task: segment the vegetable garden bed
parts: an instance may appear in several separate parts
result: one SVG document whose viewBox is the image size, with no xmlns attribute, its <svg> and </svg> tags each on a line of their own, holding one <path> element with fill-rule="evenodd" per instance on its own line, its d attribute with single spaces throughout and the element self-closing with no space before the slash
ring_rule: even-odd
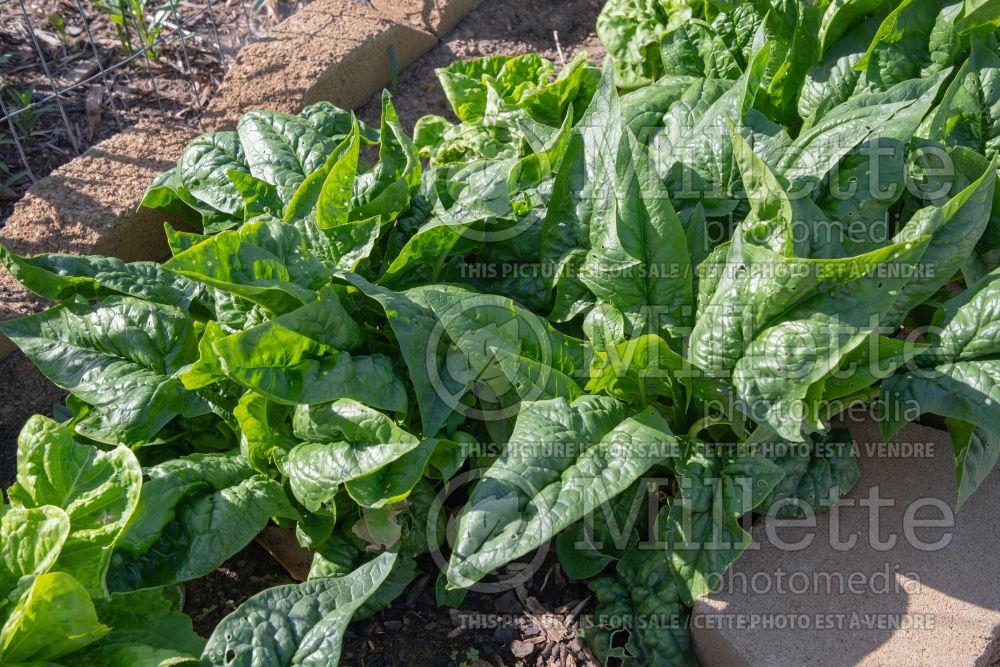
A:
<svg viewBox="0 0 1000 667">
<path fill-rule="evenodd" d="M 603 8 L 578 0 L 554 15 L 543 2 L 486 5 L 359 117 L 323 102 L 292 115 L 257 110 L 242 116 L 236 131 L 201 136 L 148 190 L 144 205 L 183 218 L 191 229 L 165 227 L 173 258 L 161 264 L 77 256 L 1 257 L 13 275 L 57 307 L 0 327 L 70 397 L 51 418 L 32 416 L 19 434 L 17 477 L 0 520 L 0 584 L 10 606 L 0 636 L 0 660 L 80 663 L 351 664 L 687 664 L 693 661 L 684 619 L 750 542 L 741 520 L 755 512 L 798 518 L 852 488 L 859 474 L 849 437 L 828 422 L 856 404 L 876 407 L 885 438 L 926 412 L 943 417 L 953 443 L 960 506 L 985 479 L 1000 453 L 996 376 L 1000 208 L 995 202 L 1000 13 L 991 2 L 671 3 L 614 0 Z M 315 552 L 305 584 L 288 582 L 250 541 L 269 523 Z M 587 59 L 602 52 L 586 27 L 592 20 L 612 57 L 603 68 Z M 18 535 L 37 535 L 32 554 L 9 549 Z M 449 109 L 428 94 L 434 65 Z M 36 609 L 60 609 L 69 634 Z M 493 55 L 493 49 L 551 54 Z"/>
</svg>

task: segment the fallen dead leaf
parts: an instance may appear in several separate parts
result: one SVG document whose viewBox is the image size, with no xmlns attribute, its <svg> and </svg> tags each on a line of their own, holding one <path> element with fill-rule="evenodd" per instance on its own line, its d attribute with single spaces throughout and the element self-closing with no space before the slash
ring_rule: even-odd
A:
<svg viewBox="0 0 1000 667">
<path fill-rule="evenodd" d="M 281 564 L 291 577 L 299 581 L 305 581 L 308 577 L 313 557 L 313 552 L 300 546 L 292 530 L 269 525 L 256 537 L 256 541 Z"/>
</svg>

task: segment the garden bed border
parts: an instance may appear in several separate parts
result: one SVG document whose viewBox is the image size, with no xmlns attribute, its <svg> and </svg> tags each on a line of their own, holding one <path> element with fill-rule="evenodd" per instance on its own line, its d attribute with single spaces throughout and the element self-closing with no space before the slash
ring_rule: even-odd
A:
<svg viewBox="0 0 1000 667">
<path fill-rule="evenodd" d="M 32 185 L 17 204 L 0 233 L 0 242 L 22 257 L 52 252 L 110 255 L 129 261 L 165 259 L 168 255 L 161 224 L 170 217 L 138 207 L 144 190 L 157 174 L 171 167 L 189 141 L 201 132 L 232 129 L 241 113 L 256 107 L 295 113 L 308 103 L 326 100 L 345 108 L 357 108 L 392 83 L 394 76 L 436 46 L 442 37 L 479 4 L 479 0 L 315 0 L 272 28 L 264 38 L 243 47 L 200 121 L 200 127 L 182 124 L 143 122 L 97 144 Z M 0 321 L 26 315 L 41 309 L 47 302 L 23 289 L 6 270 L 0 270 Z M 4 335 L 0 334 L 0 360 L 17 348 Z"/>
</svg>

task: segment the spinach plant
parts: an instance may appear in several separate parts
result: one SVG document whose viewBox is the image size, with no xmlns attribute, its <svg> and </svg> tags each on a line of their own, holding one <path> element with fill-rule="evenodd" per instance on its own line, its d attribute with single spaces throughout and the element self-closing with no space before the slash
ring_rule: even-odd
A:
<svg viewBox="0 0 1000 667">
<path fill-rule="evenodd" d="M 836 501 L 860 476 L 848 434 L 830 421 L 851 406 L 876 406 L 886 437 L 925 412 L 943 417 L 953 441 L 961 505 L 987 477 L 1000 451 L 997 165 L 1000 51 L 992 2 L 672 2 L 611 0 L 597 26 L 613 57 L 602 71 L 581 56 L 559 71 L 537 54 L 461 61 L 438 72 L 455 118 L 426 117 L 408 135 L 386 93 L 377 129 L 324 102 L 298 114 L 251 111 L 230 131 L 203 135 L 149 188 L 143 204 L 185 224 L 164 227 L 173 257 L 163 263 L 58 255 L 23 258 L 3 249 L 0 259 L 24 285 L 58 305 L 0 327 L 52 381 L 71 392 L 59 419 L 31 418 L 19 438 L 17 479 L 0 514 L 0 662 L 269 664 L 337 663 L 347 623 L 376 613 L 406 589 L 429 553 L 440 568 L 436 589 L 441 604 L 460 604 L 466 588 L 497 591 L 516 584 L 505 566 L 542 557 L 551 541 L 566 575 L 587 581 L 597 601 L 585 638 L 598 659 L 641 666 L 692 663 L 684 617 L 750 543 L 744 518 L 754 512 L 793 517 Z M 178 584 L 203 576 L 244 547 L 269 521 L 289 529 L 315 554 L 308 582 L 264 590 L 223 620 L 206 643 L 178 610 Z M 676 624 L 638 623 L 653 615 Z"/>
</svg>

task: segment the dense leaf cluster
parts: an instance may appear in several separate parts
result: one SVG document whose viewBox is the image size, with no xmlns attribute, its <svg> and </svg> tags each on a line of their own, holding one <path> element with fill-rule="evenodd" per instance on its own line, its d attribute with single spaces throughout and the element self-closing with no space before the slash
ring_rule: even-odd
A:
<svg viewBox="0 0 1000 667">
<path fill-rule="evenodd" d="M 684 0 L 610 0 L 596 26 L 612 57 L 603 72 L 581 56 L 559 70 L 537 55 L 458 61 L 438 74 L 456 118 L 424 117 L 408 136 L 386 93 L 378 129 L 325 102 L 293 115 L 258 110 L 244 115 L 235 131 L 203 134 L 149 190 L 143 203 L 186 223 L 165 230 L 173 258 L 161 264 L 64 255 L 0 258 L 24 285 L 58 305 L 0 327 L 70 397 L 55 419 L 34 416 L 19 437 L 17 479 L 0 511 L 0 662 L 76 664 L 335 664 L 346 625 L 387 605 L 418 575 L 417 558 L 430 552 L 441 565 L 437 599 L 455 605 L 472 585 L 503 586 L 507 565 L 553 542 L 566 574 L 588 581 L 598 603 L 586 637 L 596 656 L 628 664 L 671 665 L 691 662 L 684 617 L 751 540 L 740 520 L 754 510 L 794 517 L 829 506 L 859 478 L 849 435 L 828 425 L 845 407 L 877 403 L 886 437 L 925 411 L 944 417 L 954 444 L 960 503 L 976 490 L 1000 455 L 1000 208 L 995 161 L 1000 141 L 1000 10 L 984 0 L 688 2 Z M 316 552 L 309 582 L 264 590 L 222 621 L 206 645 L 179 611 L 179 584 L 203 576 L 244 547 L 271 520 Z"/>
</svg>

